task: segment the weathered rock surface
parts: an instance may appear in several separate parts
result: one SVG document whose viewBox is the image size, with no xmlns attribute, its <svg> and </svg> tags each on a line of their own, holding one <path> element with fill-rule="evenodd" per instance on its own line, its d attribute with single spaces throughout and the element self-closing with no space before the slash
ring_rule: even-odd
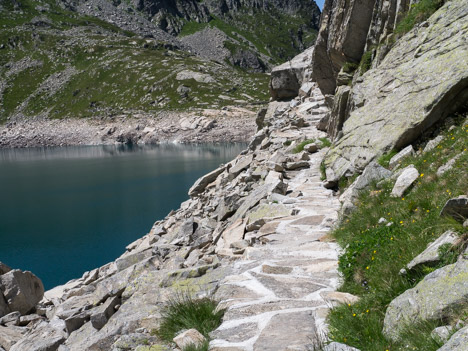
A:
<svg viewBox="0 0 468 351">
<path fill-rule="evenodd" d="M 389 166 L 391 169 L 395 167 L 401 163 L 403 159 L 408 158 L 406 157 L 413 156 L 414 154 L 414 150 L 411 144 L 409 146 L 405 148 L 398 153 L 390 159 L 389 164 Z"/>
<path fill-rule="evenodd" d="M 438 249 L 443 245 L 447 244 L 454 245 L 457 241 L 459 237 L 454 231 L 448 231 L 445 233 L 436 240 L 428 245 L 428 247 L 420 254 L 416 257 L 407 265 L 407 269 L 411 270 L 416 268 L 421 265 L 430 265 L 436 263 L 440 260 Z"/>
<path fill-rule="evenodd" d="M 456 0 L 448 2 L 432 16 L 428 20 L 425 25 L 415 28 L 398 41 L 378 67 L 367 72 L 353 87 L 350 97 L 353 110 L 343 126 L 343 136 L 330 151 L 326 160 L 326 166 L 332 168 L 339 179 L 348 171 L 362 170 L 371 161 L 385 152 L 395 148 L 400 149 L 408 145 L 433 124 L 461 107 L 468 95 L 468 26 L 468 8 L 466 0 Z M 316 54 L 320 50 L 316 47 Z"/>
<path fill-rule="evenodd" d="M 313 57 L 313 78 L 318 84 L 323 93 L 332 95 L 335 91 L 337 75 L 343 65 L 347 62 L 359 62 L 363 53 L 366 42 L 367 35 L 372 16 L 375 0 L 353 0 L 349 2 L 342 0 L 337 1 L 327 0 L 325 2 L 322 14 L 319 33 L 315 46 Z"/>
<path fill-rule="evenodd" d="M 44 288 L 42 282 L 35 275 L 28 271 L 12 270 L 0 276 L 0 290 L 10 311 L 17 311 L 23 314 L 29 313 L 42 298 L 44 294 Z"/>
<path fill-rule="evenodd" d="M 448 216 L 452 217 L 458 221 L 462 223 L 468 218 L 468 196 L 464 195 L 448 200 L 444 206 L 440 214 L 442 216 Z"/>
<path fill-rule="evenodd" d="M 468 259 L 461 257 L 456 263 L 439 269 L 427 275 L 416 287 L 405 292 L 392 301 L 387 309 L 384 322 L 384 333 L 389 337 L 394 340 L 398 339 L 400 334 L 407 325 L 414 325 L 419 322 L 441 320 L 447 317 L 466 302 L 468 298 Z"/>
<path fill-rule="evenodd" d="M 186 331 L 177 335 L 173 340 L 176 345 L 182 350 L 190 345 L 198 347 L 202 345 L 206 340 L 206 338 L 199 332 L 195 329 L 190 329 Z"/>
<path fill-rule="evenodd" d="M 304 80 L 305 71 L 312 64 L 313 48 L 310 48 L 289 61 L 281 65 L 274 68 L 271 73 L 270 88 L 270 93 L 274 100 L 278 100 L 291 99 L 297 96 Z"/>
<path fill-rule="evenodd" d="M 419 173 L 417 169 L 412 165 L 404 169 L 400 176 L 398 177 L 394 186 L 391 193 L 391 196 L 397 197 L 401 197 L 405 192 L 415 181 L 419 177 Z"/>
<path fill-rule="evenodd" d="M 461 329 L 452 336 L 447 343 L 446 343 L 440 348 L 436 351 L 465 351 L 468 344 L 468 326 Z"/>
</svg>

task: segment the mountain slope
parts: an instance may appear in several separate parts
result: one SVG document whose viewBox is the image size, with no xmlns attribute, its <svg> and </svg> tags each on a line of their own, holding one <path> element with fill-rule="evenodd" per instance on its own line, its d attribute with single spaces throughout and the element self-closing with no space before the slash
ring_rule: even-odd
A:
<svg viewBox="0 0 468 351">
<path fill-rule="evenodd" d="M 313 40 L 312 32 L 300 28 L 315 28 L 317 20 L 301 20 L 308 10 L 317 8 L 313 1 L 298 1 L 230 2 L 220 7 L 213 1 L 114 1 L 102 0 L 78 1 L 60 0 L 18 1 L 0 0 L 0 16 L 2 20 L 0 31 L 0 122 L 9 118 L 38 116 L 51 118 L 128 116 L 139 113 L 151 114 L 161 110 L 186 110 L 196 108 L 219 108 L 232 105 L 252 106 L 267 101 L 267 75 L 250 71 L 266 71 L 272 62 L 293 55 L 306 44 L 305 33 L 312 33 L 307 45 Z M 284 23 L 279 32 L 272 31 L 275 15 L 282 16 Z M 270 23 L 270 27 L 259 26 L 258 23 Z"/>
</svg>

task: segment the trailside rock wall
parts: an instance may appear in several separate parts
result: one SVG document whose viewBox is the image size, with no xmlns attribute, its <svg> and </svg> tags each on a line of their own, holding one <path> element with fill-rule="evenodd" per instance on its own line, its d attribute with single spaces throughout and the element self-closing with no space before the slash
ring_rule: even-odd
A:
<svg viewBox="0 0 468 351">
<path fill-rule="evenodd" d="M 366 42 L 367 35 L 371 21 L 375 0 L 352 0 L 348 2 L 347 0 L 326 0 L 322 14 L 319 33 L 316 43 L 313 60 L 313 78 L 319 85 L 323 93 L 329 94 L 333 94 L 336 86 L 335 82 L 339 71 L 346 62 L 358 62 L 361 58 Z"/>
<path fill-rule="evenodd" d="M 398 41 L 378 67 L 369 71 L 356 80 L 349 97 L 348 107 L 351 112 L 343 127 L 343 137 L 338 140 L 327 156 L 326 165 L 332 178 L 340 178 L 348 172 L 360 171 L 375 158 L 394 148 L 399 149 L 414 141 L 428 128 L 448 115 L 462 108 L 468 98 L 468 0 L 452 0 L 439 10 L 426 22 L 415 28 Z"/>
</svg>

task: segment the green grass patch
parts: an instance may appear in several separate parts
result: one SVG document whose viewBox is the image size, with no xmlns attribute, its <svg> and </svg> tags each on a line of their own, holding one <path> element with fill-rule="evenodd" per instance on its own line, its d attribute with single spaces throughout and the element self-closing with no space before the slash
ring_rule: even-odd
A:
<svg viewBox="0 0 468 351">
<path fill-rule="evenodd" d="M 292 151 L 294 153 L 299 153 L 303 151 L 305 146 L 307 145 L 315 142 L 315 139 L 307 139 L 309 140 L 305 140 L 297 145 Z"/>
<path fill-rule="evenodd" d="M 359 66 L 358 64 L 349 62 L 346 62 L 343 66 L 342 68 L 344 72 L 349 73 L 351 73 L 355 71 Z"/>
<path fill-rule="evenodd" d="M 217 301 L 209 298 L 197 299 L 193 298 L 187 294 L 178 296 L 165 307 L 162 312 L 162 322 L 159 329 L 156 333 L 163 341 L 172 342 L 173 338 L 182 330 L 195 328 L 209 340 L 209 333 L 217 328 L 221 324 L 224 310 L 216 311 Z"/>
<path fill-rule="evenodd" d="M 436 326 L 443 325 L 441 321 L 431 321 L 426 331 L 422 326 L 410 326 L 414 330 L 421 331 L 421 336 L 411 334 L 410 329 L 404 337 L 404 344 L 393 343 L 382 334 L 383 321 L 388 304 L 395 298 L 406 290 L 413 287 L 428 273 L 440 267 L 454 262 L 464 247 L 450 248 L 445 246 L 440 249 L 442 260 L 436 267 L 423 267 L 419 270 L 402 276 L 398 272 L 432 242 L 447 230 L 453 230 L 460 234 L 462 242 L 468 237 L 467 229 L 450 218 L 441 218 L 439 214 L 447 199 L 468 193 L 468 153 L 465 148 L 468 143 L 468 125 L 458 125 L 453 131 L 444 131 L 444 139 L 437 148 L 418 157 L 413 157 L 403 160 L 402 168 L 412 163 L 421 174 L 410 191 L 401 198 L 394 198 L 390 196 L 395 181 L 388 180 L 378 189 L 374 187 L 363 193 L 358 200 L 357 209 L 334 231 L 334 235 L 339 244 L 347 248 L 339 260 L 339 270 L 343 275 L 344 283 L 340 290 L 360 296 L 361 300 L 353 306 L 343 306 L 333 309 L 329 317 L 332 340 L 346 343 L 363 351 L 388 350 L 408 350 L 405 345 L 412 345 L 410 350 L 435 351 L 440 347 L 438 342 L 427 337 Z M 458 154 L 462 154 L 452 169 L 439 178 L 436 173 L 438 168 Z M 378 224 L 380 217 L 394 224 L 388 226 L 384 223 Z M 463 116 L 459 121 L 464 120 L 467 116 Z"/>
<path fill-rule="evenodd" d="M 318 139 L 322 144 L 323 147 L 329 147 L 333 144 L 332 143 L 329 139 L 325 137 L 322 137 Z"/>
<path fill-rule="evenodd" d="M 371 49 L 367 51 L 362 55 L 361 60 L 359 65 L 361 72 L 361 74 L 363 74 L 369 70 L 371 68 L 372 64 L 373 49 Z"/>
<path fill-rule="evenodd" d="M 420 0 L 420 1 L 412 5 L 405 17 L 400 21 L 395 30 L 395 33 L 402 35 L 410 31 L 417 24 L 422 22 L 426 20 L 441 7 L 442 7 L 446 0 Z"/>
<path fill-rule="evenodd" d="M 387 168 L 389 167 L 389 163 L 390 161 L 398 152 L 397 150 L 393 150 L 379 157 L 377 161 L 380 166 Z"/>
</svg>

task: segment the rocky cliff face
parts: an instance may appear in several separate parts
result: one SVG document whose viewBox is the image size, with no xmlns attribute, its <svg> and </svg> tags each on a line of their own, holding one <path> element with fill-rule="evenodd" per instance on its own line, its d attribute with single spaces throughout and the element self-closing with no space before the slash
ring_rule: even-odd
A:
<svg viewBox="0 0 468 351">
<path fill-rule="evenodd" d="M 450 114 L 465 108 L 468 94 L 468 2 L 464 0 L 454 0 L 449 2 L 432 16 L 428 21 L 415 28 L 396 42 L 382 61 L 362 76 L 355 76 L 343 116 L 330 115 L 332 121 L 341 118 L 345 120 L 341 135 L 328 155 L 326 163 L 332 178 L 337 178 L 363 170 L 368 163 L 379 156 L 394 149 L 398 150 L 417 140 L 427 129 Z M 338 89 L 335 101 L 342 97 L 342 90 Z"/>
</svg>

